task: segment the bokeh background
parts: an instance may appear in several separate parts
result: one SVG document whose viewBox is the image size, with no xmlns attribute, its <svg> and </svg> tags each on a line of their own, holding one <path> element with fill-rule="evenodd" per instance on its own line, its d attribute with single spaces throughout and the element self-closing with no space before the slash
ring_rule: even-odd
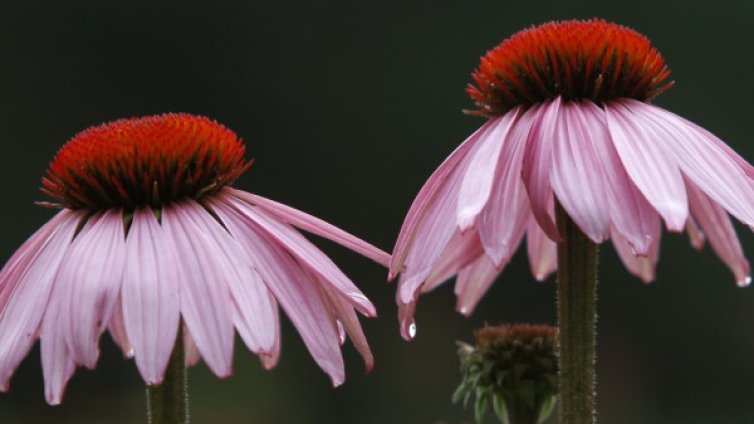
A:
<svg viewBox="0 0 754 424">
<path fill-rule="evenodd" d="M 656 102 L 709 128 L 749 159 L 753 159 L 752 126 L 754 2 L 645 1 L 615 2 L 484 1 L 380 2 L 236 1 L 195 2 L 3 1 L 0 7 L 0 184 L 2 188 L 0 260 L 4 261 L 53 212 L 36 206 L 40 176 L 62 142 L 89 125 L 118 118 L 173 111 L 203 114 L 223 122 L 243 137 L 256 163 L 236 185 L 316 214 L 390 251 L 406 211 L 420 186 L 444 157 L 483 121 L 460 113 L 472 105 L 463 90 L 480 55 L 516 30 L 553 19 L 601 17 L 633 27 L 650 37 L 667 59 L 677 86 Z M 191 370 L 191 412 L 195 423 L 349 423 L 382 424 L 471 422 L 471 414 L 449 400 L 459 379 L 454 341 L 471 339 L 472 330 L 486 322 L 554 323 L 554 282 L 534 283 L 521 251 L 469 320 L 455 313 L 451 284 L 423 297 L 418 310 L 418 338 L 409 344 L 399 337 L 393 293 L 383 268 L 329 243 L 319 243 L 377 304 L 381 318 L 362 322 L 378 362 L 369 376 L 352 346 L 346 344 L 347 384 L 333 390 L 288 322 L 284 321 L 283 358 L 275 371 L 265 372 L 238 340 L 233 377 L 217 380 L 202 364 Z M 602 423 L 754 423 L 754 289 L 737 289 L 729 272 L 707 248 L 698 254 L 682 236 L 665 236 L 656 284 L 644 286 L 619 265 L 611 246 L 603 249 L 599 295 L 599 416 Z M 132 362 L 123 359 L 107 335 L 102 340 L 103 355 L 96 371 L 79 370 L 72 380 L 62 407 L 48 407 L 44 402 L 38 347 L 34 348 L 15 375 L 10 394 L 0 395 L 0 423 L 127 423 L 144 421 L 143 385 Z M 753 252 L 754 236 L 739 226 L 746 251 Z"/>
</svg>

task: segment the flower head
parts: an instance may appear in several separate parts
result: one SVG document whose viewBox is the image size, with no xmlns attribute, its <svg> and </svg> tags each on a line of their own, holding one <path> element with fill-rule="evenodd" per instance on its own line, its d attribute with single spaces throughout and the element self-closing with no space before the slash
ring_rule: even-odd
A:
<svg viewBox="0 0 754 424">
<path fill-rule="evenodd" d="M 397 296 L 404 337 L 411 338 L 415 331 L 413 316 L 418 296 L 456 275 L 457 310 L 469 315 L 525 238 L 533 276 L 542 281 L 556 269 L 556 243 L 560 238 L 553 217 L 558 203 L 585 235 L 598 244 L 610 239 L 628 270 L 647 282 L 652 281 L 659 252 L 661 219 L 670 232 L 687 231 L 695 248 L 701 248 L 706 238 L 715 252 L 731 270 L 739 286 L 750 284 L 749 269 L 728 213 L 751 227 L 754 223 L 754 168 L 710 132 L 647 101 L 668 88 L 668 71 L 660 55 L 644 37 L 627 28 L 597 20 L 550 23 L 518 33 L 487 54 L 474 74 L 475 85 L 468 90 L 487 122 L 450 155 L 422 187 L 403 224 L 391 259 L 390 276 L 401 274 Z"/>
<path fill-rule="evenodd" d="M 475 331 L 475 346 L 460 342 L 458 352 L 461 363 L 462 381 L 454 395 L 454 401 L 463 400 L 465 405 L 474 396 L 476 422 L 481 422 L 489 404 L 501 422 L 515 424 L 536 424 L 545 420 L 551 413 L 557 393 L 558 362 L 556 353 L 558 332 L 556 327 L 544 325 L 514 324 L 505 324 L 497 326 L 487 326 Z"/>
<path fill-rule="evenodd" d="M 187 364 L 196 363 L 201 357 L 216 376 L 230 375 L 235 330 L 268 369 L 277 363 L 280 347 L 278 304 L 287 313 L 312 355 L 336 386 L 345 380 L 340 346 L 348 335 L 371 368 L 373 359 L 355 312 L 374 317 L 374 306 L 333 262 L 298 232 L 297 228 L 335 241 L 384 265 L 390 259 L 386 253 L 314 217 L 274 201 L 228 187 L 251 163 L 244 160 L 244 146 L 232 131 L 206 118 L 180 113 L 117 121 L 87 130 L 72 138 L 58 153 L 43 181 L 43 189 L 62 209 L 15 253 L 0 273 L 0 389 L 7 390 L 11 375 L 37 338 L 41 339 L 42 362 L 48 403 L 60 403 L 65 386 L 78 364 L 92 369 L 97 363 L 99 338 L 106 328 L 128 357 L 133 357 L 146 384 L 160 384 L 179 329 L 183 325 Z"/>
</svg>

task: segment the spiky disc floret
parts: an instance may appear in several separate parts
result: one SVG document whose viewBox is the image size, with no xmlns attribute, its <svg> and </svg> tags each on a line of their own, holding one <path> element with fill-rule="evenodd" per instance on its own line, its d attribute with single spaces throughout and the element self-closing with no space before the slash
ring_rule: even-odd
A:
<svg viewBox="0 0 754 424">
<path fill-rule="evenodd" d="M 244 159 L 245 147 L 235 133 L 214 121 L 204 117 L 181 113 L 160 115 L 120 120 L 87 129 L 72 138 L 61 148 L 52 162 L 43 181 L 42 191 L 57 200 L 56 204 L 73 209 L 89 209 L 94 210 L 116 207 L 132 208 L 142 205 L 157 206 L 186 197 L 197 198 L 217 190 L 233 182 L 251 164 Z"/>
<path fill-rule="evenodd" d="M 488 116 L 502 114 L 515 106 L 532 104 L 560 96 L 566 99 L 590 99 L 596 102 L 622 97 L 645 101 L 654 97 L 671 87 L 673 82 L 667 82 L 670 72 L 662 57 L 647 38 L 631 29 L 601 20 L 595 19 L 585 21 L 575 20 L 563 22 L 553 22 L 519 31 L 482 57 L 479 67 L 472 74 L 475 85 L 469 85 L 467 91 L 478 107 L 476 113 Z"/>
</svg>

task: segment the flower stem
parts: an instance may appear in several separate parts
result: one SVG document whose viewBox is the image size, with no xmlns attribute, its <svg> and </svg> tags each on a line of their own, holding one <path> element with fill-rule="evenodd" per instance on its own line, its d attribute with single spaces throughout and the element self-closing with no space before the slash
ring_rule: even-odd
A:
<svg viewBox="0 0 754 424">
<path fill-rule="evenodd" d="M 175 345 L 165 372 L 163 383 L 158 386 L 147 386 L 146 390 L 147 400 L 147 423 L 152 424 L 185 424 L 189 423 L 188 406 L 188 387 L 182 327 L 178 332 Z"/>
<path fill-rule="evenodd" d="M 558 203 L 556 207 L 556 218 L 562 241 L 558 243 L 558 309 L 559 331 L 559 412 L 561 424 L 590 424 L 595 422 L 595 344 L 597 265 L 598 252 L 597 245 L 584 235 Z"/>
</svg>

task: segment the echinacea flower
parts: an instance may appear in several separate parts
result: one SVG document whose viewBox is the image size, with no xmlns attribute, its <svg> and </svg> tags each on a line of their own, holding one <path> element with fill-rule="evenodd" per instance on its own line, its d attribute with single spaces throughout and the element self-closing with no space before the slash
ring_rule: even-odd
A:
<svg viewBox="0 0 754 424">
<path fill-rule="evenodd" d="M 194 364 L 201 358 L 218 377 L 230 375 L 235 329 L 250 350 L 259 355 L 266 369 L 277 364 L 280 347 L 278 303 L 288 315 L 317 363 L 337 386 L 344 381 L 344 367 L 340 347 L 348 334 L 369 368 L 373 359 L 355 312 L 374 317 L 375 307 L 327 256 L 310 243 L 296 228 L 330 239 L 386 266 L 390 256 L 380 250 L 312 216 L 260 196 L 231 188 L 230 184 L 251 165 L 244 158 L 245 147 L 233 132 L 210 119 L 182 113 L 121 120 L 88 129 L 71 139 L 57 154 L 43 181 L 43 192 L 55 199 L 55 206 L 63 208 L 16 252 L 0 273 L 0 390 L 7 391 L 11 375 L 37 339 L 41 339 L 41 352 L 47 402 L 60 403 L 65 386 L 77 366 L 96 367 L 100 335 L 107 329 L 126 355 L 132 358 L 147 385 L 160 385 L 181 325 L 188 364 Z"/>
<path fill-rule="evenodd" d="M 590 240 L 598 244 L 610 239 L 627 269 L 648 283 L 653 279 L 659 248 L 662 221 L 670 232 L 688 231 L 693 247 L 701 248 L 706 237 L 715 253 L 731 270 L 740 286 L 750 284 L 749 268 L 728 213 L 750 227 L 754 224 L 754 168 L 710 132 L 649 102 L 672 86 L 664 60 L 648 39 L 630 29 L 600 20 L 549 23 L 517 33 L 483 56 L 467 91 L 479 108 L 473 113 L 487 117 L 488 121 L 453 152 L 432 175 L 417 196 L 402 226 L 390 265 L 391 278 L 401 273 L 397 295 L 404 337 L 413 338 L 415 329 L 413 318 L 417 297 L 456 275 L 457 309 L 469 315 L 525 238 L 533 276 L 542 281 L 557 268 L 556 243 L 561 237 L 553 214 L 558 205 Z"/>
</svg>

